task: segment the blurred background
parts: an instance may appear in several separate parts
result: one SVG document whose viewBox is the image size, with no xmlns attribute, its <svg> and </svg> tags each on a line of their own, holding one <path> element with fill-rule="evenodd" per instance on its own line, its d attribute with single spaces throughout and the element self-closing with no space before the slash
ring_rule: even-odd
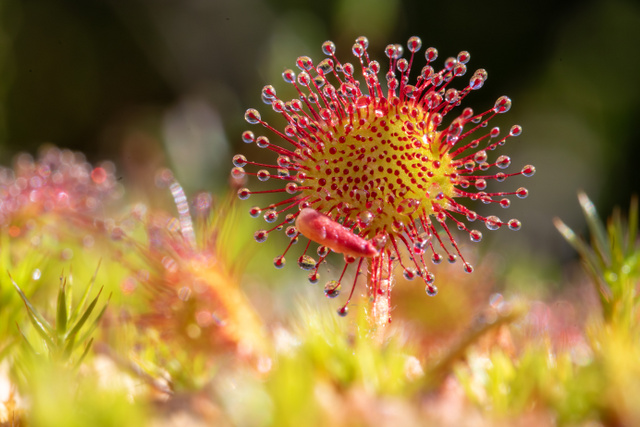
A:
<svg viewBox="0 0 640 427">
<path fill-rule="evenodd" d="M 107 159 L 115 161 L 132 198 L 147 193 L 157 167 L 169 166 L 189 192 L 203 189 L 221 193 L 227 190 L 232 154 L 239 152 L 257 154 L 240 141 L 240 133 L 248 127 L 242 116 L 249 106 L 268 111 L 259 98 L 264 84 L 284 87 L 280 72 L 293 67 L 300 54 L 322 59 L 321 43 L 329 38 L 336 43 L 340 60 L 352 61 L 351 47 L 356 36 L 365 35 L 370 39 L 369 54 L 386 64 L 382 50 L 388 43 L 405 43 L 412 34 L 422 37 L 424 47 L 435 46 L 441 54 L 437 64 L 463 50 L 471 52 L 470 71 L 484 67 L 490 75 L 483 89 L 470 95 L 464 103 L 479 112 L 490 108 L 497 97 L 507 94 L 514 100 L 512 110 L 494 121 L 505 131 L 513 124 L 523 125 L 523 135 L 510 139 L 500 153 L 510 155 L 515 169 L 531 163 L 538 169 L 535 178 L 507 180 L 504 192 L 525 185 L 531 192 L 526 201 L 515 200 L 507 212 L 497 212 L 503 219 L 518 218 L 524 223 L 521 231 L 486 233 L 482 252 L 500 246 L 500 253 L 510 252 L 506 264 L 519 257 L 536 261 L 517 274 L 540 273 L 551 280 L 573 253 L 551 224 L 556 215 L 579 231 L 583 220 L 576 198 L 577 189 L 584 189 L 596 203 L 602 216 L 608 216 L 615 204 L 625 207 L 639 188 L 640 128 L 636 123 L 640 114 L 640 2 L 628 0 L 557 1 L 517 2 L 509 0 L 491 1 L 334 0 L 309 2 L 288 0 L 91 0 L 1 0 L 0 5 L 0 160 L 7 166 L 17 151 L 35 152 L 44 142 L 81 151 L 92 161 Z M 461 88 L 468 81 L 464 77 L 456 87 Z"/>
</svg>

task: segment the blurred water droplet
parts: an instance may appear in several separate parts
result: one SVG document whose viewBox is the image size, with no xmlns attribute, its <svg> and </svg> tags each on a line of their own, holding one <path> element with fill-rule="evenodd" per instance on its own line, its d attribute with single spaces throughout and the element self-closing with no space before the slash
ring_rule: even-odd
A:
<svg viewBox="0 0 640 427">
<path fill-rule="evenodd" d="M 411 36 L 408 40 L 407 46 L 409 51 L 413 53 L 419 51 L 422 45 L 422 42 L 420 38 L 416 36 Z"/>
<path fill-rule="evenodd" d="M 245 170 L 241 167 L 237 167 L 237 166 L 233 168 L 232 169 L 231 174 L 234 179 L 242 179 L 245 175 Z"/>
<path fill-rule="evenodd" d="M 256 242 L 261 243 L 265 242 L 267 240 L 268 234 L 266 230 L 259 230 L 254 233 L 254 238 Z"/>
<path fill-rule="evenodd" d="M 489 305 L 495 309 L 499 309 L 504 303 L 504 298 L 502 294 L 498 293 L 493 293 L 489 298 Z"/>
<path fill-rule="evenodd" d="M 482 179 L 477 179 L 474 184 L 476 189 L 481 190 L 482 190 L 486 189 L 487 185 L 487 184 L 486 180 Z"/>
<path fill-rule="evenodd" d="M 265 212 L 263 216 L 264 220 L 268 223 L 272 223 L 276 221 L 278 217 L 278 213 L 275 209 L 270 209 Z"/>
<path fill-rule="evenodd" d="M 237 193 L 238 197 L 242 200 L 245 200 L 249 198 L 251 193 L 250 194 L 250 190 L 247 188 L 240 188 Z"/>
<path fill-rule="evenodd" d="M 337 281 L 333 280 L 331 280 L 325 284 L 324 291 L 325 295 L 330 298 L 334 298 L 338 296 L 340 292 L 341 287 L 341 283 Z"/>
<path fill-rule="evenodd" d="M 526 198 L 528 195 L 528 191 L 526 188 L 522 187 L 520 187 L 516 192 L 517 197 L 521 198 L 522 199 Z"/>
<path fill-rule="evenodd" d="M 292 238 L 297 236 L 298 234 L 297 228 L 294 226 L 290 226 L 286 229 L 285 233 L 287 237 Z"/>
<path fill-rule="evenodd" d="M 494 216 L 488 216 L 485 221 L 485 223 L 486 227 L 490 230 L 495 230 L 499 229 L 502 224 L 501 220 L 498 217 Z"/>
<path fill-rule="evenodd" d="M 288 183 L 287 183 L 285 187 L 285 191 L 289 194 L 293 194 L 292 195 L 298 192 L 298 186 L 296 183 L 290 182 Z"/>
<path fill-rule="evenodd" d="M 284 256 L 278 256 L 276 257 L 275 257 L 273 262 L 274 266 L 278 269 L 280 269 L 284 267 L 286 263 Z"/>
<path fill-rule="evenodd" d="M 500 155 L 502 156 L 499 156 L 496 162 L 496 166 L 499 168 L 504 169 L 508 167 L 511 163 L 511 158 L 505 155 Z"/>
<path fill-rule="evenodd" d="M 478 164 L 483 164 L 487 162 L 487 155 L 486 151 L 482 150 L 480 150 L 474 154 L 474 158 L 475 162 L 480 163 Z"/>
<path fill-rule="evenodd" d="M 413 280 L 417 275 L 417 270 L 413 268 L 408 268 L 403 271 L 403 275 L 405 279 L 409 280 Z"/>
<path fill-rule="evenodd" d="M 431 62 L 437 59 L 438 55 L 438 52 L 436 48 L 430 47 L 426 49 L 425 54 L 425 59 L 428 61 L 426 62 Z"/>
<path fill-rule="evenodd" d="M 258 124 L 261 119 L 260 113 L 255 109 L 248 109 L 245 114 L 245 120 L 250 124 Z"/>
<path fill-rule="evenodd" d="M 256 218 L 260 215 L 261 211 L 261 208 L 254 206 L 249 211 L 249 213 L 252 218 Z"/>
<path fill-rule="evenodd" d="M 400 214 L 409 216 L 416 212 L 420 205 L 420 200 L 411 198 L 406 198 L 401 201 L 397 206 L 396 211 Z"/>
<path fill-rule="evenodd" d="M 524 166 L 521 172 L 526 177 L 530 177 L 534 175 L 536 170 L 534 166 L 530 165 Z"/>
<path fill-rule="evenodd" d="M 473 242 L 477 242 L 481 241 L 482 237 L 482 233 L 480 231 L 476 230 L 471 230 L 469 234 L 470 234 L 470 237 Z"/>
<path fill-rule="evenodd" d="M 336 51 L 336 47 L 334 43 L 331 41 L 325 41 L 322 45 L 322 50 L 324 54 L 330 56 L 334 55 Z"/>
<path fill-rule="evenodd" d="M 178 294 L 178 298 L 183 301 L 188 301 L 190 298 L 192 291 L 190 287 L 184 286 L 179 289 Z"/>
<path fill-rule="evenodd" d="M 462 51 L 458 54 L 457 59 L 459 63 L 465 64 L 470 60 L 470 56 L 469 52 L 465 51 Z"/>
<path fill-rule="evenodd" d="M 512 102 L 511 102 L 510 98 L 506 96 L 503 96 L 499 98 L 498 99 L 494 105 L 493 111 L 497 113 L 504 113 L 508 111 L 511 107 Z"/>
<path fill-rule="evenodd" d="M 308 255 L 302 255 L 298 260 L 298 264 L 301 269 L 304 270 L 308 271 L 314 269 L 316 265 L 316 262 L 314 258 Z"/>
</svg>

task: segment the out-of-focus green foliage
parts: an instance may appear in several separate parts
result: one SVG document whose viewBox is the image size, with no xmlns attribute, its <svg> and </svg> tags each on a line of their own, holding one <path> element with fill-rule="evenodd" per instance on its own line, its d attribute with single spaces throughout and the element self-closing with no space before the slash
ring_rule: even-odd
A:
<svg viewBox="0 0 640 427">
<path fill-rule="evenodd" d="M 514 419 L 533 412 L 546 414 L 561 425 L 580 425 L 593 419 L 608 425 L 636 425 L 640 420 L 640 411 L 635 403 L 640 393 L 640 331 L 638 323 L 638 303 L 637 288 L 640 278 L 637 262 L 640 255 L 638 244 L 638 202 L 634 197 L 627 219 L 623 219 L 619 211 L 615 211 L 605 227 L 600 220 L 593 204 L 583 192 L 578 196 L 591 236 L 589 243 L 578 236 L 559 219 L 554 220 L 556 227 L 578 253 L 598 295 L 602 314 L 589 313 L 587 328 L 577 337 L 565 331 L 569 345 L 559 346 L 547 330 L 542 341 L 528 340 L 519 354 L 513 355 L 498 346 L 487 353 L 470 355 L 468 364 L 458 366 L 456 372 L 468 395 L 479 405 L 498 418 Z"/>
<path fill-rule="evenodd" d="M 403 342 L 399 336 L 392 337 L 381 345 L 372 339 L 364 310 L 360 308 L 350 323 L 336 316 L 334 312 L 304 304 L 300 306 L 298 318 L 292 330 L 279 329 L 276 335 L 276 344 L 279 350 L 279 356 L 265 385 L 273 403 L 273 419 L 278 420 L 276 424 L 293 426 L 307 423 L 312 419 L 315 426 L 332 424 L 333 415 L 331 409 L 332 401 L 346 399 L 352 392 L 372 396 L 398 396 L 409 397 L 417 388 L 422 375 L 422 368 L 413 355 L 411 346 Z M 345 411 L 350 408 L 338 406 L 336 412 Z"/>
<path fill-rule="evenodd" d="M 622 220 L 619 210 L 616 210 L 606 226 L 600 220 L 592 202 L 584 193 L 579 193 L 579 200 L 587 222 L 591 236 L 590 244 L 578 236 L 559 219 L 555 219 L 555 225 L 568 242 L 572 245 L 579 254 L 598 292 L 605 322 L 617 324 L 624 329 L 637 328 L 638 302 L 637 282 L 640 277 L 639 259 L 640 255 L 640 247 L 638 243 L 638 198 L 633 198 L 627 221 Z"/>
<path fill-rule="evenodd" d="M 51 324 L 37 308 L 33 306 L 18 284 L 11 278 L 12 282 L 27 310 L 29 319 L 38 336 L 42 341 L 42 345 L 35 345 L 29 341 L 22 331 L 21 332 L 29 349 L 33 352 L 32 356 L 43 356 L 43 360 L 37 362 L 52 362 L 61 366 L 78 367 L 90 349 L 93 338 L 89 337 L 98 326 L 99 322 L 107 307 L 108 301 L 91 321 L 87 323 L 97 304 L 102 290 L 87 304 L 96 276 L 94 275 L 89 286 L 87 286 L 76 307 L 72 307 L 72 287 L 64 277 L 60 277 L 60 284 L 58 292 L 55 316 L 55 323 Z M 73 360 L 72 356 L 77 348 L 84 346 L 82 353 Z"/>
<path fill-rule="evenodd" d="M 469 365 L 459 367 L 456 372 L 468 395 L 490 413 L 492 417 L 507 419 L 516 419 L 532 412 L 541 412 L 545 417 L 555 417 L 560 424 L 581 423 L 597 415 L 602 402 L 600 392 L 605 379 L 595 366 L 589 365 L 584 366 L 578 365 L 569 353 L 556 354 L 549 345 L 529 346 L 516 359 L 500 349 L 495 349 L 485 356 L 477 354 L 471 355 Z"/>
<path fill-rule="evenodd" d="M 148 414 L 145 403 L 135 401 L 127 384 L 119 383 L 113 379 L 105 381 L 104 377 L 93 373 L 89 375 L 79 375 L 68 370 L 59 369 L 47 364 L 34 366 L 30 373 L 29 396 L 31 400 L 31 406 L 25 421 L 30 425 L 46 427 L 63 426 L 85 427 L 90 426 L 147 426 Z"/>
</svg>

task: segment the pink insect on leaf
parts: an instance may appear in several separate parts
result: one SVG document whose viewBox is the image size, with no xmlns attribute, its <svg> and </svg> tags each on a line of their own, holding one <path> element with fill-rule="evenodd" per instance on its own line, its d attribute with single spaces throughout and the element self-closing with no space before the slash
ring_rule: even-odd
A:
<svg viewBox="0 0 640 427">
<path fill-rule="evenodd" d="M 327 216 L 316 211 L 310 208 L 303 208 L 300 212 L 295 222 L 297 230 L 303 235 L 309 239 L 334 251 L 348 256 L 370 258 L 379 254 L 379 251 L 370 240 L 367 240 L 353 233 L 353 231 L 336 222 Z"/>
</svg>

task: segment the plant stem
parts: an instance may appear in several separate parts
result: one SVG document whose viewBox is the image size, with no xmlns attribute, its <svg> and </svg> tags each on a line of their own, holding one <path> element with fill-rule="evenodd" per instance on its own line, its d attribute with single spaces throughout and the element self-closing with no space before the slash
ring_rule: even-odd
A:
<svg viewBox="0 0 640 427">
<path fill-rule="evenodd" d="M 370 324 L 373 338 L 380 343 L 383 341 L 386 329 L 391 320 L 390 309 L 390 299 L 389 297 L 395 281 L 392 270 L 392 262 L 387 251 L 383 250 L 380 255 L 373 258 L 369 279 L 369 289 L 372 306 L 370 316 Z"/>
</svg>

